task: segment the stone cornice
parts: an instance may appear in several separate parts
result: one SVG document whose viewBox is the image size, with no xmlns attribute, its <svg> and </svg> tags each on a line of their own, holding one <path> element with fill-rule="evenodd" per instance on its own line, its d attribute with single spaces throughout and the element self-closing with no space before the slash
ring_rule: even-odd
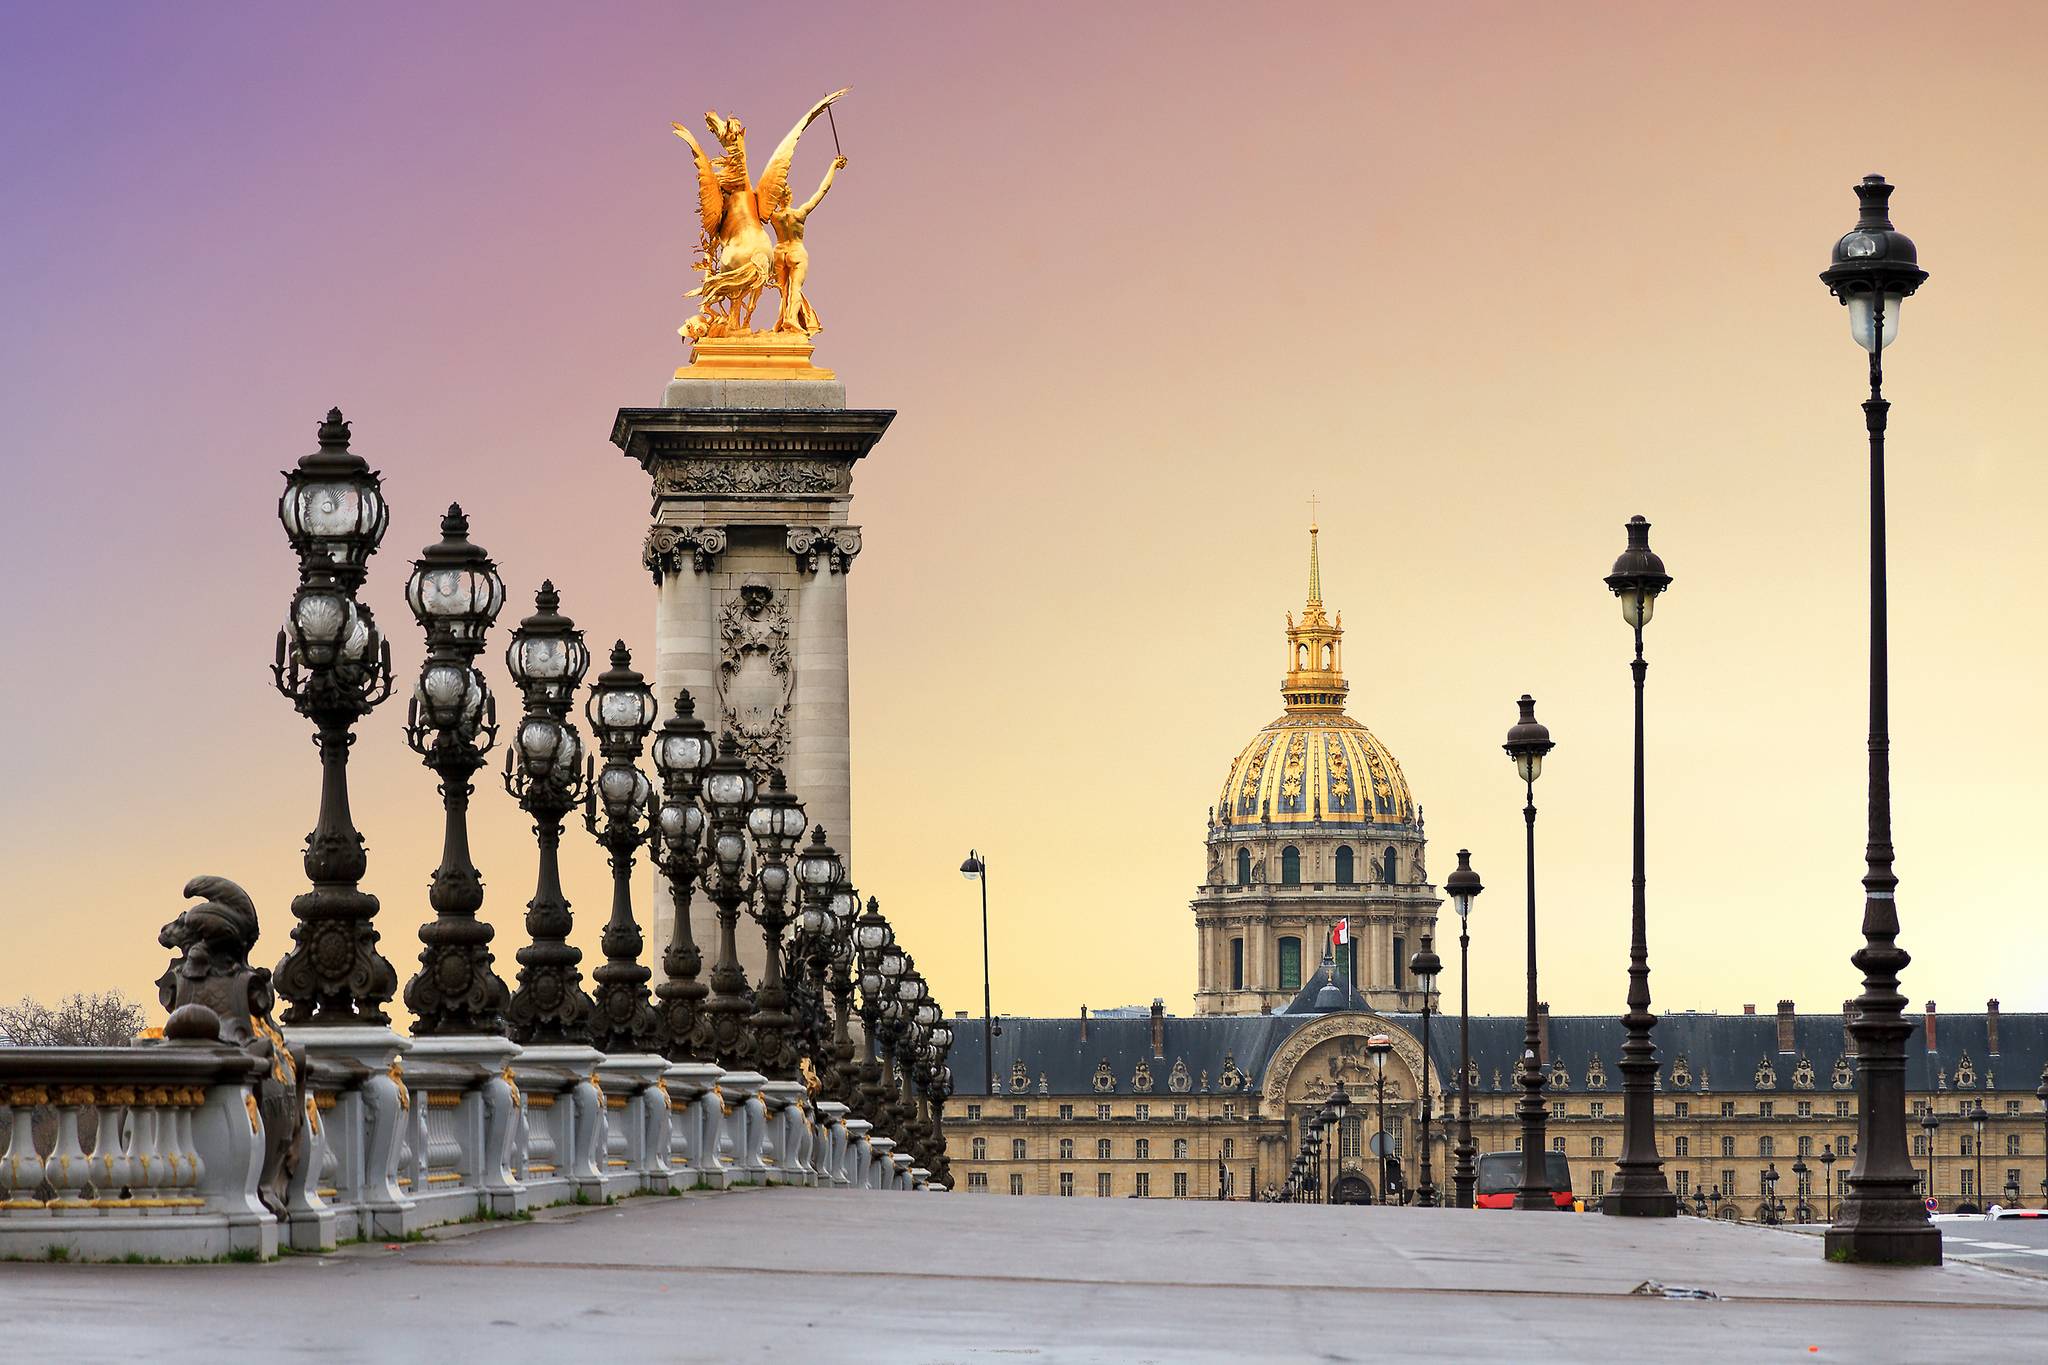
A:
<svg viewBox="0 0 2048 1365">
<path fill-rule="evenodd" d="M 737 459 L 811 459 L 847 466 L 866 455 L 887 429 L 896 414 L 893 410 L 835 409 L 736 409 L 624 408 L 617 414 L 611 440 L 651 475 L 660 475 L 663 463 Z M 741 488 L 705 491 L 770 491 Z"/>
</svg>

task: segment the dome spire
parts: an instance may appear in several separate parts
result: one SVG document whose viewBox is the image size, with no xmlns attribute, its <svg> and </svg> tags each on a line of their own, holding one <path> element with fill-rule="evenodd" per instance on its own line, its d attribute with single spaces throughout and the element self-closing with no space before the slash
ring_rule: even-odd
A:
<svg viewBox="0 0 2048 1365">
<path fill-rule="evenodd" d="M 1289 710 L 1342 711 L 1348 687 L 1341 674 L 1342 629 L 1340 612 L 1334 622 L 1326 615 L 1321 590 L 1319 546 L 1319 526 L 1314 516 L 1315 502 L 1312 498 L 1308 597 L 1299 624 L 1290 612 L 1287 618 L 1288 671 L 1283 682 L 1283 697 Z"/>
<path fill-rule="evenodd" d="M 1313 493 L 1310 500 L 1311 504 L 1309 585 L 1307 611 L 1318 612 L 1322 604 L 1318 541 L 1319 529 L 1316 518 L 1317 498 Z"/>
</svg>

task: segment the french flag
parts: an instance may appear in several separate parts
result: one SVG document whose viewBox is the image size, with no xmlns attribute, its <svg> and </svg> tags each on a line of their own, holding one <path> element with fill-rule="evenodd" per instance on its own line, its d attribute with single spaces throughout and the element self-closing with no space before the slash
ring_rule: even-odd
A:
<svg viewBox="0 0 2048 1365">
<path fill-rule="evenodd" d="M 1349 923 L 1347 918 L 1337 920 L 1331 930 L 1331 942 L 1338 947 L 1350 943 Z"/>
</svg>

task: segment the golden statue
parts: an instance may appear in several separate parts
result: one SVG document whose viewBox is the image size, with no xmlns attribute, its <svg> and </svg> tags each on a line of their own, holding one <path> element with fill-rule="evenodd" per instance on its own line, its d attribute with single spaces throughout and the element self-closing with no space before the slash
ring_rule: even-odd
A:
<svg viewBox="0 0 2048 1365">
<path fill-rule="evenodd" d="M 692 346 L 694 363 L 677 371 L 677 378 L 830 378 L 832 373 L 810 366 L 811 338 L 821 330 L 817 314 L 804 290 L 809 264 L 804 238 L 807 219 L 830 190 L 836 172 L 848 164 L 843 154 L 835 157 L 816 193 L 799 205 L 788 182 L 795 151 L 804 129 L 849 91 L 842 89 L 817 102 L 779 144 L 757 185 L 747 166 L 744 124 L 709 112 L 704 121 L 724 153 L 711 159 L 683 124 L 671 125 L 690 148 L 698 175 L 702 234 L 696 268 L 703 273 L 702 283 L 688 295 L 702 299 L 701 309 L 678 330 Z M 771 287 L 782 297 L 772 332 L 755 332 L 752 321 L 763 289 Z"/>
</svg>

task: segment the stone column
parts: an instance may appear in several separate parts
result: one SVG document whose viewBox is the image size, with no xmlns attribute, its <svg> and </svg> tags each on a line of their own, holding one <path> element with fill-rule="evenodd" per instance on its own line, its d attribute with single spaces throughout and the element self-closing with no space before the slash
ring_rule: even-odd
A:
<svg viewBox="0 0 2048 1365">
<path fill-rule="evenodd" d="M 621 409 L 611 439 L 651 476 L 652 523 L 643 554 L 658 583 L 655 691 L 665 709 L 685 687 L 717 737 L 732 731 L 757 772 L 779 765 L 814 823 L 824 824 L 842 858 L 851 849 L 846 572 L 861 545 L 859 528 L 849 525 L 853 469 L 888 429 L 894 411 L 847 409 L 842 385 L 831 380 L 679 379 L 669 384 L 661 407 Z M 667 943 L 674 910 L 665 884 L 656 877 L 653 943 Z M 740 957 L 751 981 L 758 979 L 766 952 L 757 934 L 743 934 Z M 692 926 L 699 944 L 716 942 L 713 905 L 698 896 Z"/>
</svg>

